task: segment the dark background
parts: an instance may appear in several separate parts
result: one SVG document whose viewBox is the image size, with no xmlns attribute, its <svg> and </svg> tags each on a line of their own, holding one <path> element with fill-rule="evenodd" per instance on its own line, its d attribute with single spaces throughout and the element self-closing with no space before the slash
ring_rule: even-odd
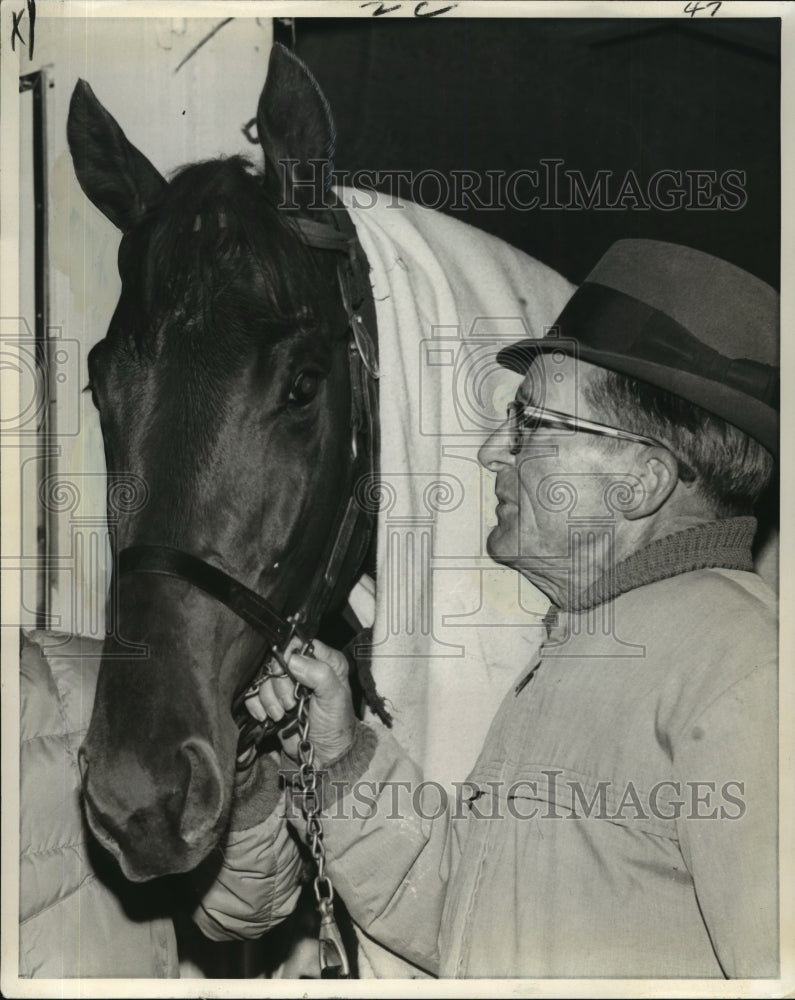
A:
<svg viewBox="0 0 795 1000">
<path fill-rule="evenodd" d="M 337 126 L 336 167 L 342 169 L 438 171 L 538 169 L 540 159 L 557 157 L 590 180 L 597 170 L 613 170 L 618 180 L 632 168 L 644 185 L 655 170 L 745 170 L 747 203 L 741 210 L 605 210 L 456 211 L 456 215 L 515 244 L 579 283 L 611 242 L 624 237 L 649 237 L 684 243 L 728 259 L 779 287 L 780 199 L 779 135 L 780 20 L 685 17 L 678 19 L 397 19 L 381 18 L 275 20 L 275 38 L 292 48 L 308 64 L 328 97 Z"/>
</svg>

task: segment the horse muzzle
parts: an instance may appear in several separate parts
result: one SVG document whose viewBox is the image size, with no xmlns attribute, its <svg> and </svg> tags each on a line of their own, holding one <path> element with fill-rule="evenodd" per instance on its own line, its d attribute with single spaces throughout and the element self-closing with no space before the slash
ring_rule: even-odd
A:
<svg viewBox="0 0 795 1000">
<path fill-rule="evenodd" d="M 116 757 L 110 765 L 102 754 L 94 755 L 88 741 L 80 748 L 79 757 L 85 812 L 89 826 L 99 842 L 116 858 L 124 875 L 131 881 L 142 882 L 161 876 L 192 871 L 218 843 L 225 822 L 224 781 L 215 753 L 206 741 L 193 738 L 184 741 L 176 750 L 170 767 L 149 772 L 133 757 Z"/>
</svg>

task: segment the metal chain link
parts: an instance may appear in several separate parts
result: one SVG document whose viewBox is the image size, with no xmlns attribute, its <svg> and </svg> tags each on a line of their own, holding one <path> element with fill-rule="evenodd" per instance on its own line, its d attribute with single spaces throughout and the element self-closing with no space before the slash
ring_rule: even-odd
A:
<svg viewBox="0 0 795 1000">
<path fill-rule="evenodd" d="M 318 774 L 314 764 L 314 747 L 310 738 L 309 725 L 309 705 L 311 691 L 296 681 L 294 693 L 297 703 L 296 721 L 298 736 L 298 757 L 299 767 L 297 777 L 298 792 L 306 822 L 306 838 L 316 869 L 313 886 L 320 922 L 318 937 L 321 978 L 349 978 L 350 970 L 345 947 L 333 913 L 334 890 L 331 880 L 325 871 L 326 858 L 318 788 Z M 307 643 L 302 650 L 302 655 L 313 656 L 312 643 Z"/>
</svg>

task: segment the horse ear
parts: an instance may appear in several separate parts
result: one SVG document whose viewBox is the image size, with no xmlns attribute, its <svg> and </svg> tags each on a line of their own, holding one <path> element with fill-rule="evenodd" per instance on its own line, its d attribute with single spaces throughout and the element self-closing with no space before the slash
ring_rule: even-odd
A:
<svg viewBox="0 0 795 1000">
<path fill-rule="evenodd" d="M 80 79 L 75 87 L 71 98 L 67 126 L 67 138 L 77 177 L 83 191 L 99 210 L 124 233 L 132 229 L 150 207 L 159 201 L 168 184 L 147 158 L 129 142 L 118 124 L 97 99 L 88 83 Z"/>
<path fill-rule="evenodd" d="M 257 123 L 258 136 L 265 154 L 266 184 L 278 199 L 280 207 L 318 209 L 324 207 L 324 195 L 331 185 L 335 136 L 335 128 L 328 103 L 313 75 L 302 61 L 282 45 L 277 43 L 272 47 L 266 81 L 258 102 Z"/>
</svg>

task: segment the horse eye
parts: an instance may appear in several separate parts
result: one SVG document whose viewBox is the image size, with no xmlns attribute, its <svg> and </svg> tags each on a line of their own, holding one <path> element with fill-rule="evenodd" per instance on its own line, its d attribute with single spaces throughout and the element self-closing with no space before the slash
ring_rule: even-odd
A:
<svg viewBox="0 0 795 1000">
<path fill-rule="evenodd" d="M 314 399 L 319 388 L 320 382 L 320 374 L 312 371 L 306 370 L 299 373 L 293 384 L 289 397 L 289 401 L 298 405 L 306 405 Z"/>
</svg>

